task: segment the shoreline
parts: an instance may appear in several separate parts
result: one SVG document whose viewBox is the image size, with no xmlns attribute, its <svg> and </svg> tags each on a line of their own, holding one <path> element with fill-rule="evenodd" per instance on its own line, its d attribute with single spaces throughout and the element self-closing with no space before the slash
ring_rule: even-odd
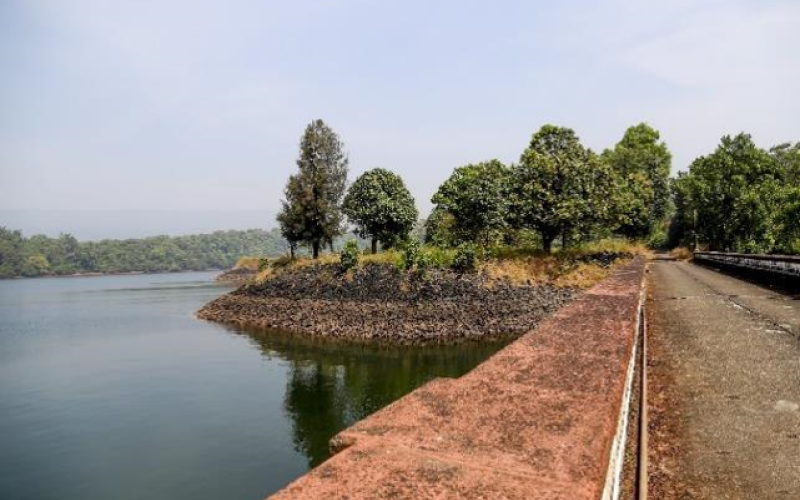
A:
<svg viewBox="0 0 800 500">
<path fill-rule="evenodd" d="M 462 341 L 513 338 L 533 329 L 540 321 L 571 301 L 581 293 L 577 289 L 557 287 L 551 284 L 514 285 L 505 280 L 493 280 L 482 274 L 459 274 L 449 271 L 431 271 L 424 276 L 411 272 L 400 271 L 390 265 L 368 264 L 350 273 L 339 273 L 337 265 L 323 264 L 282 271 L 264 282 L 245 285 L 203 306 L 197 313 L 198 318 L 247 329 L 274 329 L 312 337 L 399 344 L 432 344 Z"/>
<path fill-rule="evenodd" d="M 249 280 L 257 276 L 258 271 L 256 270 L 245 268 L 234 268 L 221 272 L 215 279 L 215 281 L 233 284 L 244 284 Z"/>
<path fill-rule="evenodd" d="M 152 275 L 179 274 L 201 272 L 225 272 L 221 269 L 205 269 L 201 270 L 190 270 L 168 271 L 155 271 L 151 272 L 145 271 L 107 272 L 74 273 L 72 274 L 51 274 L 36 276 L 22 276 L 0 277 L 0 280 L 23 280 L 49 278 L 69 278 L 92 277 L 117 276 Z"/>
</svg>

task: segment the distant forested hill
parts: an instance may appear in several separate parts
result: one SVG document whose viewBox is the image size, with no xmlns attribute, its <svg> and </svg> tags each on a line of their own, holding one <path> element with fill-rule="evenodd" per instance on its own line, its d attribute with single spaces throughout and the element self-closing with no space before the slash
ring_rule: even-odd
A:
<svg viewBox="0 0 800 500">
<path fill-rule="evenodd" d="M 278 230 L 265 231 L 260 229 L 219 231 L 213 233 L 183 236 L 157 236 L 139 239 L 115 240 L 104 240 L 93 242 L 80 242 L 68 233 L 54 239 L 40 234 L 25 238 L 20 231 L 0 227 L 0 277 L 63 275 L 79 273 L 156 272 L 231 268 L 238 258 L 246 255 L 272 256 L 287 252 L 288 246 Z"/>
</svg>

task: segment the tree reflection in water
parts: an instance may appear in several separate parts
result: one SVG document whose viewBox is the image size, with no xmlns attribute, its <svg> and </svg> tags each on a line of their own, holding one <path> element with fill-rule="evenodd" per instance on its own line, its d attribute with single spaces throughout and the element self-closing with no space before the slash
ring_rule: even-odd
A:
<svg viewBox="0 0 800 500">
<path fill-rule="evenodd" d="M 245 332 L 266 357 L 279 357 L 290 364 L 284 402 L 286 412 L 291 421 L 295 448 L 307 458 L 310 467 L 314 467 L 329 457 L 329 440 L 340 431 L 436 377 L 459 377 L 506 345 L 509 340 L 499 340 L 488 342 L 466 342 L 452 345 L 414 346 L 394 346 L 347 342 L 312 338 L 277 331 L 249 330 Z"/>
</svg>

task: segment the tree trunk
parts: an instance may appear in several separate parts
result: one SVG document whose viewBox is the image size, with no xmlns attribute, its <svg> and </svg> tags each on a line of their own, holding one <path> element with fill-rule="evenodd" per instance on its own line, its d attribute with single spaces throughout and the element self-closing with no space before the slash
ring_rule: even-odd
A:
<svg viewBox="0 0 800 500">
<path fill-rule="evenodd" d="M 320 242 L 315 240 L 312 244 L 312 255 L 313 259 L 318 259 L 319 255 L 320 246 Z"/>
<path fill-rule="evenodd" d="M 291 244 L 293 245 L 290 245 L 290 258 L 291 260 L 295 260 L 295 245 Z"/>
<path fill-rule="evenodd" d="M 544 235 L 543 233 L 542 238 L 542 246 L 545 253 L 550 254 L 552 250 L 552 245 L 554 238 L 552 235 Z"/>
<path fill-rule="evenodd" d="M 371 246 L 372 254 L 377 254 L 377 246 L 378 242 L 377 238 L 372 238 L 371 241 Z"/>
<path fill-rule="evenodd" d="M 568 234 L 565 230 L 562 234 L 562 249 L 566 249 L 568 248 L 569 240 Z"/>
</svg>

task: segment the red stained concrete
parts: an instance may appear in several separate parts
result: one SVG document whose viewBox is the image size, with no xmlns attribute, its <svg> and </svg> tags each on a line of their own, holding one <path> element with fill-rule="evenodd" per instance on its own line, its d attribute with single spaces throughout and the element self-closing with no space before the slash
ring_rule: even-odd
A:
<svg viewBox="0 0 800 500">
<path fill-rule="evenodd" d="M 460 379 L 436 379 L 337 435 L 332 442 L 332 448 L 341 452 L 271 497 L 312 499 L 415 498 L 599 499 L 606 479 L 609 457 L 622 403 L 626 373 L 633 346 L 644 263 L 640 258 L 590 290 Z"/>
</svg>

